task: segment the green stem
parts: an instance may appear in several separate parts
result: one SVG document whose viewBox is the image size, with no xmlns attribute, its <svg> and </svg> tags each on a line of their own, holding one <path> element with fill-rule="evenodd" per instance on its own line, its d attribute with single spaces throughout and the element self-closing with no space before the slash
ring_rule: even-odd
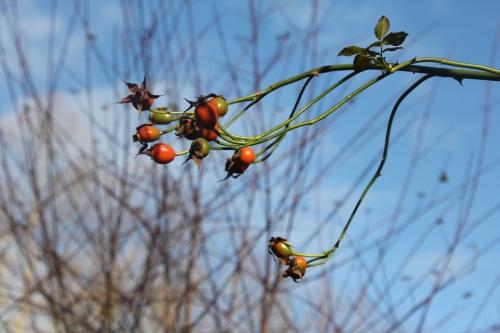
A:
<svg viewBox="0 0 500 333">
<path fill-rule="evenodd" d="M 234 149 L 235 145 L 234 143 L 227 142 L 227 140 L 223 139 L 219 134 L 219 138 L 215 140 L 216 141 L 214 142 L 223 147 L 227 147 L 233 149 Z M 221 139 L 223 140 L 220 140 Z"/>
<path fill-rule="evenodd" d="M 390 141 L 390 137 L 392 126 L 397 110 L 404 99 L 415 89 L 421 84 L 434 75 L 427 75 L 422 77 L 409 87 L 399 98 L 395 104 L 390 115 L 388 122 L 383 152 L 381 160 L 376 171 L 364 189 L 355 206 L 349 218 L 334 245 L 330 250 L 326 251 L 324 256 L 313 259 L 308 262 L 308 264 L 323 259 L 330 258 L 338 248 L 353 220 L 355 215 L 368 192 L 375 182 L 381 175 L 382 170 L 386 161 L 388 153 Z"/>
<path fill-rule="evenodd" d="M 284 122 L 280 124 L 275 126 L 264 132 L 259 135 L 255 136 L 255 142 L 252 142 L 252 145 L 264 142 L 268 140 L 282 135 L 288 131 L 298 126 L 294 125 L 287 127 L 290 123 L 296 119 L 320 100 L 332 91 L 356 75 L 360 73 L 358 71 L 350 73 L 329 87 L 325 90 L 319 95 L 313 99 L 296 113 L 291 117 Z M 270 137 L 265 137 L 280 129 L 284 127 L 286 128 L 281 131 Z M 356 95 L 358 93 L 354 93 L 345 98 L 348 98 L 343 104 Z M 366 88 L 363 88 L 360 92 Z"/>
<path fill-rule="evenodd" d="M 419 58 L 415 58 L 397 65 L 392 68 L 389 72 L 401 71 L 428 74 L 435 76 L 446 77 L 452 77 L 458 79 L 468 79 L 485 80 L 500 81 L 500 70 L 492 67 L 448 60 L 443 58 L 423 57 Z M 312 75 L 317 75 L 330 72 L 355 70 L 354 64 L 339 64 L 335 65 L 331 65 L 314 68 L 281 81 L 274 83 L 262 91 L 228 101 L 228 105 L 251 101 L 260 100 L 266 95 L 275 90 L 306 78 Z M 412 66 L 413 63 L 429 62 L 438 63 L 458 67 L 471 69 L 475 70 L 464 70 L 440 68 L 425 66 Z M 379 70 L 383 67 L 374 65 L 365 70 Z"/>
<path fill-rule="evenodd" d="M 273 84 L 266 89 L 250 95 L 228 101 L 228 105 L 250 101 L 252 102 L 246 106 L 234 117 L 225 124 L 227 128 L 232 124 L 255 104 L 271 92 L 275 90 L 298 81 L 325 73 L 339 71 L 352 70 L 354 71 L 333 85 L 305 106 L 296 114 L 282 123 L 256 136 L 238 136 L 230 133 L 223 128 L 221 130 L 226 136 L 232 139 L 227 141 L 236 145 L 256 145 L 284 135 L 289 131 L 300 127 L 314 124 L 328 116 L 348 101 L 357 94 L 379 80 L 398 71 L 427 74 L 432 76 L 449 77 L 459 80 L 468 79 L 500 81 L 500 70 L 491 67 L 454 61 L 441 58 L 421 57 L 423 58 L 415 58 L 392 67 L 387 65 L 388 70 L 375 81 L 368 82 L 367 86 L 363 86 L 351 95 L 346 98 L 318 117 L 314 119 L 291 126 L 289 124 L 327 94 L 340 85 L 360 72 L 355 70 L 353 64 L 346 64 L 317 67 L 289 78 Z M 418 65 L 413 64 L 423 62 L 432 62 L 466 69 L 442 68 Z M 383 66 L 373 65 L 365 70 L 379 70 L 384 69 Z M 270 149 L 274 150 L 280 141 L 279 139 L 263 151 Z"/>
<path fill-rule="evenodd" d="M 248 140 L 248 137 L 241 136 L 235 135 L 227 131 L 224 126 L 222 126 L 219 122 L 219 132 L 232 140 L 233 141 L 227 140 L 228 141 L 232 142 L 232 141 L 240 143 L 242 143 L 246 140 Z"/>
<path fill-rule="evenodd" d="M 178 125 L 173 125 L 175 126 L 172 126 L 166 129 L 161 131 L 160 134 L 163 135 L 171 132 L 176 129 L 177 129 Z"/>
<path fill-rule="evenodd" d="M 316 262 L 314 259 L 309 261 L 308 260 L 307 267 L 311 267 L 318 266 L 325 264 L 328 260 L 328 258 L 323 258 L 322 260 L 318 259 Z"/>
<path fill-rule="evenodd" d="M 176 153 L 177 156 L 184 155 L 188 154 L 189 153 L 189 149 L 187 150 L 181 151 Z"/>
<path fill-rule="evenodd" d="M 241 110 L 232 118 L 225 124 L 225 127 L 229 127 L 230 126 L 237 120 L 247 111 L 254 105 L 262 99 L 265 95 L 260 96 L 262 97 L 256 97 L 251 99 L 252 101 L 252 103 L 251 103 L 246 106 Z M 228 104 L 231 104 L 229 101 Z"/>
<path fill-rule="evenodd" d="M 234 147 L 232 146 L 210 146 L 210 150 L 234 150 Z M 219 142 L 216 143 L 220 144 Z"/>
<path fill-rule="evenodd" d="M 422 63 L 426 62 L 437 63 L 451 66 L 464 68 L 477 70 L 493 74 L 500 77 L 500 70 L 487 66 L 467 63 L 449 60 L 440 58 L 428 57 L 423 57 L 419 58 L 415 58 L 415 63 Z"/>
<path fill-rule="evenodd" d="M 334 65 L 318 67 L 296 75 L 284 80 L 275 83 L 271 85 L 267 88 L 263 90 L 253 94 L 235 99 L 228 101 L 228 105 L 250 101 L 254 101 L 262 99 L 265 96 L 273 91 L 288 85 L 304 79 L 310 76 L 316 76 L 321 73 L 344 70 L 350 70 L 354 69 L 352 64 L 342 64 L 340 65 Z"/>
<path fill-rule="evenodd" d="M 326 111 L 317 117 L 310 120 L 299 123 L 292 125 L 285 129 L 279 132 L 273 134 L 269 136 L 261 138 L 262 134 L 268 134 L 273 129 L 271 129 L 256 137 L 260 139 L 252 143 L 254 144 L 259 144 L 279 136 L 283 134 L 284 132 L 293 130 L 300 127 L 312 125 L 322 120 L 330 115 L 346 103 L 365 90 L 374 84 L 381 80 L 389 74 L 383 74 L 369 81 L 345 97 L 336 104 Z M 284 124 L 288 123 L 293 120 L 301 114 L 304 110 L 301 110 L 291 119 L 285 122 Z M 310 103 L 316 102 L 315 99 L 303 108 L 308 108 Z M 357 74 L 357 72 L 350 73 L 350 75 Z M 277 125 L 274 129 L 279 128 Z M 346 78 L 343 79 L 349 78 L 349 74 Z"/>
<path fill-rule="evenodd" d="M 455 78 L 460 81 L 463 79 L 471 79 L 500 81 L 500 70 L 491 67 L 460 62 L 437 58 L 415 58 L 393 67 L 384 74 L 364 85 L 317 118 L 290 126 L 284 129 L 281 129 L 294 120 L 325 95 L 342 83 L 346 81 L 360 71 L 355 71 L 329 88 L 316 98 L 309 103 L 295 115 L 290 119 L 252 138 L 248 137 L 246 139 L 250 141 L 249 144 L 254 145 L 259 144 L 280 136 L 289 131 L 304 126 L 312 125 L 328 116 L 356 95 L 381 79 L 398 71 L 403 71 L 417 73 L 423 73 L 434 76 L 447 77 Z M 313 69 L 283 81 L 274 84 L 262 92 L 250 96 L 259 96 L 259 100 L 264 96 L 274 89 L 307 77 L 313 73 L 317 74 L 332 71 L 346 70 L 347 68 L 354 69 L 352 65 L 333 65 L 331 66 L 325 66 Z M 466 68 L 475 70 L 468 70 L 430 67 L 425 66 L 411 65 L 417 62 L 435 62 L 452 66 Z M 373 66 L 367 69 L 374 70 L 381 70 L 382 66 Z M 282 130 L 270 136 L 270 134 L 280 129 Z M 247 97 L 244 97 L 238 100 L 243 100 Z"/>
<path fill-rule="evenodd" d="M 270 149 L 272 150 L 262 158 L 255 162 L 262 162 L 269 158 L 273 153 L 279 145 L 285 136 L 287 132 L 285 132 L 273 142 L 267 146 L 261 151 L 257 154 L 257 158 L 263 154 Z M 314 76 L 310 76 L 305 82 L 302 87 L 296 100 L 293 107 L 288 119 L 291 119 L 294 115 L 296 111 L 304 93 L 307 87 L 311 81 Z M 289 123 L 285 125 L 285 129 L 289 128 Z"/>
<path fill-rule="evenodd" d="M 292 251 L 292 255 L 295 256 L 309 257 L 314 258 L 323 258 L 325 257 L 325 253 L 319 254 L 314 254 L 304 253 Z"/>
</svg>

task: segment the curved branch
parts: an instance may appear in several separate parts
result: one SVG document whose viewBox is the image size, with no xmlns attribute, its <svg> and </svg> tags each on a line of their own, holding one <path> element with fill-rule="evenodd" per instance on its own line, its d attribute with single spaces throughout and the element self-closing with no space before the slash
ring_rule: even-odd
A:
<svg viewBox="0 0 500 333">
<path fill-rule="evenodd" d="M 394 118 L 399 107 L 403 100 L 414 90 L 425 81 L 434 75 L 425 75 L 418 80 L 405 91 L 403 93 L 396 102 L 391 112 L 388 122 L 383 152 L 382 157 L 377 169 L 363 191 L 342 231 L 333 247 L 329 250 L 325 252 L 324 256 L 312 259 L 307 263 L 316 266 L 325 263 L 335 252 L 339 247 L 356 213 L 368 192 L 377 179 L 381 176 L 381 172 L 384 166 L 388 153 L 390 141 L 390 136 Z"/>
<path fill-rule="evenodd" d="M 427 74 L 434 76 L 455 78 L 456 80 L 468 79 L 494 81 L 500 81 L 500 70 L 492 67 L 481 65 L 472 64 L 454 61 L 440 58 L 424 57 L 418 57 L 394 66 L 389 72 L 390 74 L 400 71 Z M 271 92 L 282 87 L 304 79 L 312 75 L 317 75 L 323 73 L 342 71 L 355 71 L 357 70 L 353 64 L 338 64 L 333 65 L 317 67 L 284 80 L 274 83 L 264 90 L 245 96 L 228 101 L 228 104 L 234 104 L 249 101 L 257 102 Z M 466 68 L 469 69 L 461 69 L 445 68 L 417 65 L 413 64 L 429 62 L 442 64 L 455 67 Z M 363 70 L 380 70 L 384 68 L 382 66 L 372 65 Z"/>
</svg>

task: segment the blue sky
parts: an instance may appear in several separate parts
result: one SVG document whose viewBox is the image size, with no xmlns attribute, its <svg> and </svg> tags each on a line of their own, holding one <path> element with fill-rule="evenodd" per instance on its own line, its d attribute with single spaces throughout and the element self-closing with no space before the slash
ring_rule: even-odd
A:
<svg viewBox="0 0 500 333">
<path fill-rule="evenodd" d="M 263 20 L 257 55 L 264 63 L 276 46 L 277 37 L 288 32 L 295 48 L 286 64 L 270 68 L 259 88 L 264 88 L 273 82 L 315 66 L 350 61 L 335 55 L 344 45 L 355 44 L 363 46 L 373 41 L 373 25 L 382 14 L 390 18 L 392 31 L 404 30 L 409 33 L 405 50 L 395 55 L 394 60 L 404 60 L 416 56 L 440 56 L 466 62 L 500 66 L 500 54 L 491 60 L 491 49 L 498 38 L 500 2 L 495 0 L 469 1 L 319 1 L 319 19 L 325 22 L 316 45 L 307 45 L 303 39 L 311 16 L 310 1 L 256 1 L 258 17 Z M 412 165 L 411 154 L 421 132 L 424 157 L 415 169 L 398 223 L 402 223 L 419 201 L 415 194 L 423 190 L 429 196 L 440 196 L 460 184 L 477 160 L 485 99 L 485 82 L 465 81 L 463 88 L 452 80 L 429 81 L 406 101 L 396 121 L 395 132 L 404 129 L 401 139 L 392 148 L 384 174 L 366 200 L 365 205 L 373 210 L 370 218 L 361 214 L 352 229 L 353 237 L 374 222 L 388 218 L 393 213 L 408 167 Z M 182 103 L 181 97 L 191 98 L 208 90 L 221 91 L 229 99 L 253 92 L 254 88 L 247 81 L 233 82 L 223 63 L 216 30 L 211 26 L 198 42 L 199 71 L 207 80 L 201 83 L 200 92 L 192 78 L 192 67 L 178 70 L 185 76 L 173 77 L 166 68 L 146 69 L 142 63 L 135 66 L 118 57 L 119 74 L 111 70 L 105 73 L 94 63 L 92 73 L 96 109 L 103 105 L 108 106 L 125 92 L 120 79 L 139 81 L 145 71 L 157 92 L 169 92 L 168 102 Z M 81 81 L 85 78 L 85 37 L 80 20 L 72 21 L 72 2 L 61 2 L 56 15 L 57 19 L 51 30 L 50 10 L 45 1 L 22 1 L 18 4 L 21 15 L 18 21 L 34 82 L 39 92 L 47 91 L 47 62 L 49 35 L 54 30 L 55 58 L 63 52 L 68 56 L 56 88 L 60 97 L 70 106 L 71 89 L 82 89 Z M 193 1 L 194 24 L 190 26 L 184 16 L 179 18 L 178 34 L 170 37 L 178 47 L 176 57 L 183 57 L 182 45 L 188 44 L 191 28 L 198 33 L 210 22 L 216 12 L 226 35 L 229 55 L 244 75 L 251 73 L 252 63 L 251 52 L 245 51 L 240 36 L 248 36 L 251 28 L 247 18 L 249 9 L 245 1 Z M 311 164 L 319 169 L 329 156 L 335 155 L 359 127 L 391 98 L 410 84 L 414 77 L 409 74 L 397 74 L 363 94 L 349 110 L 333 117 L 327 132 L 318 143 L 318 154 Z M 382 131 L 358 153 L 338 165 L 330 178 L 322 184 L 318 195 L 310 197 L 311 207 L 303 212 L 302 220 L 311 222 L 323 216 L 334 201 L 341 198 L 369 160 L 377 156 L 383 140 Z M 486 292 L 482 286 L 489 286 L 499 271 L 495 262 L 500 254 L 500 247 L 496 246 L 483 257 L 474 271 L 457 287 L 443 296 L 431 310 L 434 317 L 440 318 L 452 304 L 461 302 L 460 292 L 474 288 L 475 297 L 456 320 L 446 325 L 446 332 L 455 332 L 468 325 L 471 314 Z M 96 38 L 95 42 L 106 59 L 114 58 L 113 44 L 120 43 L 117 33 L 123 23 L 120 9 L 116 1 L 98 1 L 79 9 L 90 13 L 90 31 Z M 432 211 L 395 243 L 391 253 L 395 263 L 404 260 L 403 254 L 428 222 L 442 216 L 448 223 L 442 227 L 451 233 L 463 210 L 459 203 L 450 206 L 449 211 Z M 500 85 L 491 84 L 491 102 L 490 125 L 484 161 L 484 166 L 499 160 L 500 124 Z M 497 189 L 500 185 L 500 170 L 498 166 L 480 181 L 470 216 L 473 221 L 498 201 Z M 490 220 L 472 233 L 453 265 L 469 259 L 474 246 L 479 247 L 497 236 L 500 215 L 496 213 Z M 418 274 L 420 268 L 442 253 L 446 243 L 437 232 L 423 245 L 407 272 Z M 354 202 L 353 196 L 344 207 L 338 219 L 329 223 L 320 239 L 306 250 L 310 252 L 323 250 L 340 229 Z M 0 23 L 0 38 L 4 46 L 4 54 L 15 76 L 21 75 L 15 64 L 17 59 L 9 34 L 8 20 L 2 19 Z M 475 327 L 499 322 L 500 294 L 498 289 Z M 4 86 L 0 91 L 0 99 L 11 101 L 0 107 L 0 118 L 5 123 L 25 97 L 20 94 L 13 102 Z M 435 180 L 444 168 L 449 172 L 450 180 L 446 187 L 434 188 Z M 309 225 L 297 226 L 290 237 L 299 242 L 308 235 Z M 317 48 L 319 56 L 301 61 L 300 54 L 304 46 Z M 146 2 L 143 17 L 145 22 L 158 3 Z M 62 50 L 67 29 L 75 29 L 66 50 Z M 317 112 L 334 102 L 335 94 L 318 105 Z M 157 24 L 173 24 L 175 17 L 162 17 Z M 382 127 L 388 114 L 387 109 L 375 122 Z M 284 100 L 293 96 L 296 86 L 284 92 Z M 360 83 L 372 76 L 368 72 L 354 82 Z M 396 294 L 405 292 L 402 284 L 391 291 Z M 180 2 L 168 2 L 174 14 Z M 330 79 L 321 77 L 317 86 L 324 86 Z M 262 104 L 264 109 L 280 103 L 274 101 Z M 429 114 L 422 133 L 422 115 Z M 249 133 L 249 128 L 236 127 L 238 131 Z M 84 96 L 77 95 L 77 104 L 84 101 Z M 286 141 L 283 150 L 292 142 Z M 114 112 L 122 108 L 111 107 Z M 383 230 L 375 228 L 374 234 Z M 2 78 L 1 85 L 7 84 Z"/>
</svg>

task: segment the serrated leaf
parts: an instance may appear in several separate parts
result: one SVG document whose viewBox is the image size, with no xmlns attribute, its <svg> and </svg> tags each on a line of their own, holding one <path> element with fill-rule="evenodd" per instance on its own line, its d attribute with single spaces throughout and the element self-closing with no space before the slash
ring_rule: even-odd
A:
<svg viewBox="0 0 500 333">
<path fill-rule="evenodd" d="M 402 49 L 404 48 L 400 46 L 397 47 L 393 47 L 384 49 L 382 52 L 390 52 Z"/>
<path fill-rule="evenodd" d="M 383 46 L 388 43 L 384 41 L 377 41 L 372 43 L 366 48 L 369 49 L 373 47 L 378 47 Z"/>
<path fill-rule="evenodd" d="M 402 31 L 400 32 L 392 32 L 387 35 L 383 40 L 383 41 L 387 42 L 388 45 L 398 46 L 402 44 L 405 40 L 408 35 L 406 32 Z"/>
<path fill-rule="evenodd" d="M 357 46 L 352 45 L 344 48 L 338 53 L 338 56 L 351 56 L 362 53 L 366 50 L 365 49 Z"/>
<path fill-rule="evenodd" d="M 376 26 L 375 27 L 374 32 L 376 37 L 380 40 L 384 39 L 383 38 L 387 33 L 389 29 L 390 25 L 389 19 L 385 16 L 382 16 L 378 21 Z"/>
</svg>

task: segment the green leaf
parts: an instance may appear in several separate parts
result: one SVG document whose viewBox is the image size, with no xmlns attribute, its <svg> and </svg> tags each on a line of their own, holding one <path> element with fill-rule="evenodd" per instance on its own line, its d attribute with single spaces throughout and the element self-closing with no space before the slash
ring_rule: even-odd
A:
<svg viewBox="0 0 500 333">
<path fill-rule="evenodd" d="M 386 35 L 389 29 L 390 25 L 389 19 L 385 16 L 382 16 L 378 21 L 376 26 L 375 27 L 374 32 L 376 37 L 380 40 Z"/>
<path fill-rule="evenodd" d="M 400 46 L 397 47 L 393 47 L 384 49 L 382 52 L 390 52 L 402 49 L 404 48 Z"/>
<path fill-rule="evenodd" d="M 378 56 L 378 53 L 371 50 L 365 49 L 364 49 L 362 54 L 368 57 L 373 57 Z"/>
<path fill-rule="evenodd" d="M 392 32 L 387 35 L 383 40 L 383 41 L 387 42 L 388 45 L 398 46 L 402 44 L 405 40 L 408 35 L 406 32 L 400 31 L 402 32 Z"/>
<path fill-rule="evenodd" d="M 366 56 L 362 54 L 359 54 L 354 57 L 354 59 L 353 64 L 355 69 L 358 70 L 363 70 L 368 68 L 372 63 L 372 58 Z"/>
<path fill-rule="evenodd" d="M 338 56 L 351 56 L 365 52 L 365 49 L 357 46 L 352 45 L 342 49 L 338 54 Z"/>
<path fill-rule="evenodd" d="M 377 41 L 372 43 L 366 48 L 369 49 L 373 47 L 378 47 L 383 46 L 387 44 L 387 42 L 381 41 Z"/>
</svg>

